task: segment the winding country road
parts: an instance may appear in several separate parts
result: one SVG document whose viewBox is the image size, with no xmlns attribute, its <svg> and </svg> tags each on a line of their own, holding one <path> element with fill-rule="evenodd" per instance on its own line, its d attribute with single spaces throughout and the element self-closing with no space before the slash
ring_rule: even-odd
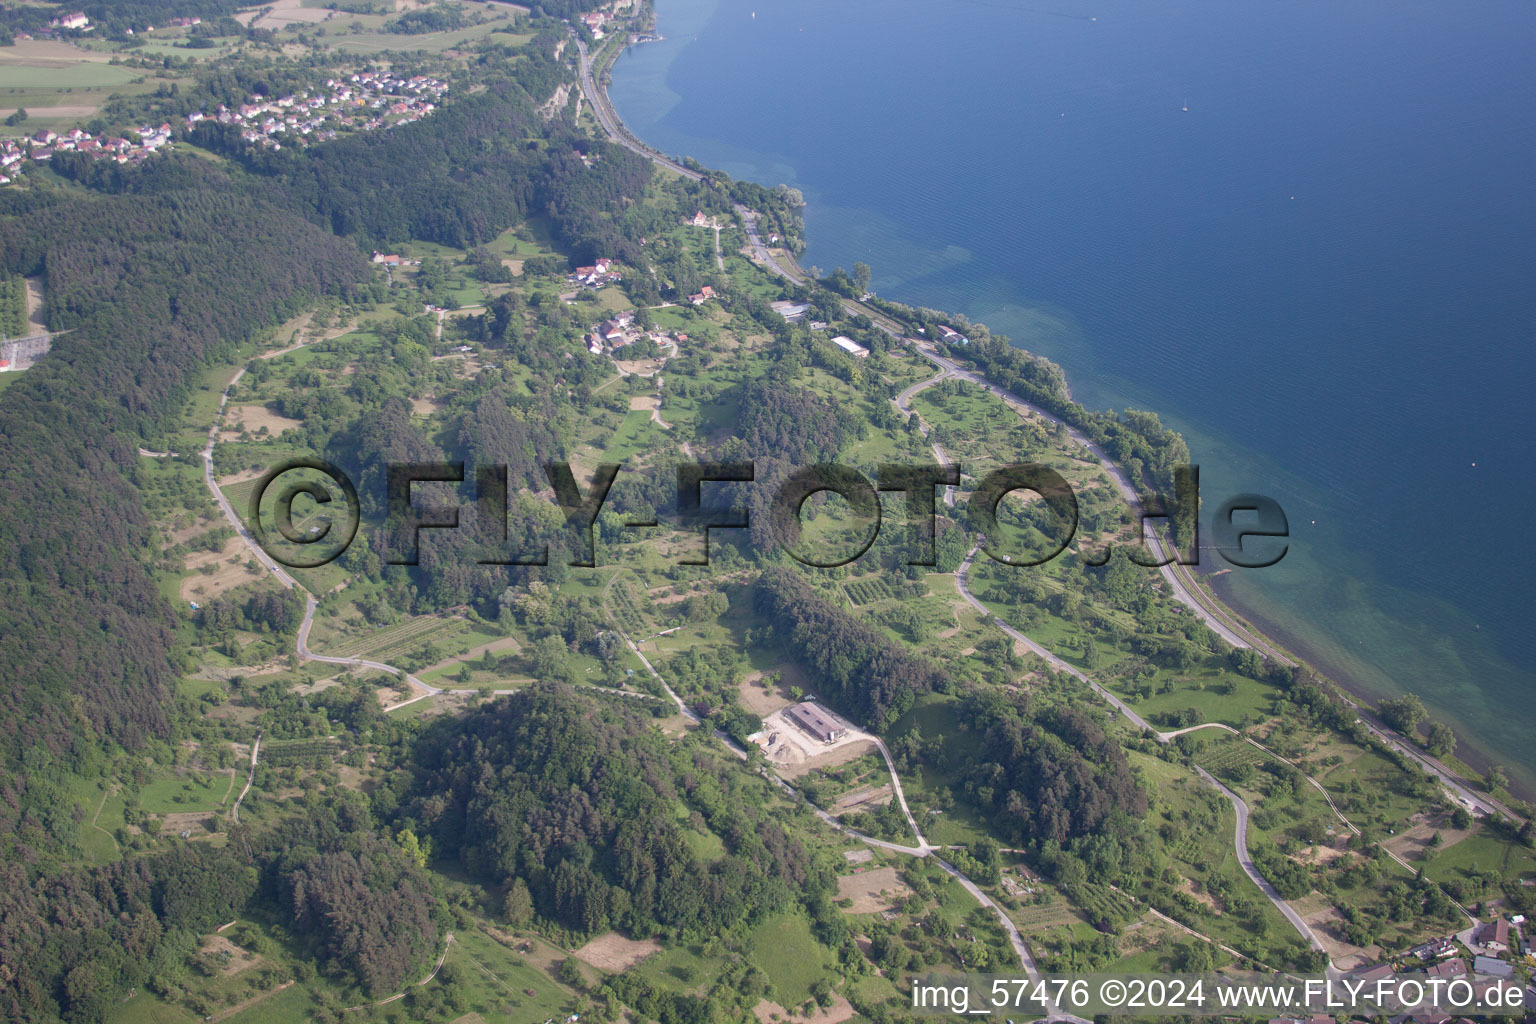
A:
<svg viewBox="0 0 1536 1024">
<path fill-rule="evenodd" d="M 805 805 L 820 819 L 835 829 L 871 846 L 919 858 L 932 857 L 942 870 L 954 878 L 986 908 L 993 911 L 1005 931 L 1022 967 L 1031 978 L 1039 977 L 1039 971 L 1020 930 L 1002 908 L 954 866 L 934 853 L 941 848 L 932 845 L 924 838 L 909 807 L 890 751 L 881 738 L 865 733 L 882 755 L 892 780 L 893 793 L 917 841 L 918 846 L 909 846 L 875 838 L 848 826 L 826 811 L 806 800 Z M 600 603 L 613 628 L 689 721 L 702 726 L 701 720 L 682 700 L 639 649 L 638 645 L 620 628 L 607 603 L 609 592 L 625 568 L 615 572 L 602 592 Z M 793 798 L 803 799 L 797 789 L 765 767 L 759 767 L 761 774 Z M 748 760 L 748 753 L 739 747 L 730 736 L 717 728 L 713 734 L 738 757 Z M 1050 1018 L 1078 1024 L 1089 1024 L 1084 1019 L 1057 1013 Z"/>
<path fill-rule="evenodd" d="M 973 548 L 956 572 L 955 577 L 957 590 L 965 601 L 1010 637 L 1040 657 L 1056 671 L 1066 673 L 1086 684 L 1138 729 L 1162 742 L 1168 742 L 1152 725 L 1142 718 L 1122 700 L 1084 673 L 997 616 L 982 604 L 966 586 L 967 575 L 979 552 L 979 548 Z"/>
<path fill-rule="evenodd" d="M 1205 624 L 1235 648 L 1251 648 L 1283 665 L 1292 666 L 1297 663 L 1244 625 L 1218 601 L 1205 593 L 1196 581 L 1190 567 L 1171 561 L 1158 568 L 1176 599 L 1197 614 Z M 1497 813 L 1518 822 L 1524 819 L 1502 802 L 1474 790 L 1467 781 L 1409 741 L 1380 723 L 1369 711 L 1345 693 L 1342 698 L 1356 710 L 1362 724 L 1383 743 L 1397 750 L 1436 780 L 1458 801 L 1470 810 L 1484 815 Z M 894 401 L 902 413 L 910 413 L 910 399 L 919 391 L 949 377 L 966 380 L 988 390 L 1010 406 L 1029 411 L 1051 423 L 1061 423 L 1058 418 L 932 350 L 927 342 L 907 337 L 908 344 L 940 370 L 939 375 L 908 387 Z M 1133 512 L 1140 513 L 1139 497 L 1121 467 L 1078 430 L 1067 425 L 1068 435 L 1097 459 Z M 1155 560 L 1168 559 L 1162 540 L 1143 519 L 1144 539 Z M 760 242 L 753 231 L 748 231 L 755 248 Z M 947 462 L 935 445 L 935 453 L 941 462 Z M 926 437 L 928 428 L 919 421 Z"/>
<path fill-rule="evenodd" d="M 1140 731 L 1164 744 L 1170 743 L 1181 731 L 1159 732 L 1121 699 L 1084 673 L 990 611 L 967 587 L 967 576 L 980 550 L 975 546 L 955 572 L 956 590 L 967 603 L 1011 638 L 1038 656 L 1054 669 L 1072 676 L 1088 686 Z M 1254 864 L 1247 845 L 1248 807 L 1238 795 L 1197 765 L 1199 775 L 1230 799 L 1236 814 L 1235 846 L 1241 869 L 1312 947 L 1326 956 L 1326 949 L 1308 924 L 1280 895 Z M 909 386 L 892 401 L 903 414 L 916 415 L 910 408 L 910 401 L 915 394 L 948 378 L 971 379 L 1008 400 L 1011 395 L 940 357 L 929 356 L 941 370 L 935 377 Z M 1117 482 L 1123 496 L 1136 508 L 1136 495 L 1123 475 L 1082 436 L 1074 433 L 1074 438 L 1095 454 Z M 940 445 L 933 443 L 932 450 L 942 465 L 950 463 Z M 930 429 L 919 419 L 919 426 L 926 438 Z M 1149 534 L 1148 541 L 1155 546 L 1157 539 Z"/>
<path fill-rule="evenodd" d="M 964 380 L 985 389 L 1009 406 L 1032 414 L 1051 424 L 1063 426 L 1071 439 L 1088 452 L 1107 474 L 1133 513 L 1140 516 L 1142 511 L 1139 495 L 1120 466 L 1080 431 L 1040 408 L 933 350 L 929 343 L 908 339 L 913 349 L 941 370 L 940 379 L 946 377 Z M 1159 571 L 1177 600 L 1193 611 L 1210 628 L 1235 648 L 1252 648 L 1253 643 L 1233 629 L 1226 621 L 1212 613 L 1196 595 L 1192 584 L 1175 572 L 1172 564 L 1163 564 Z M 1142 518 L 1143 538 L 1154 560 L 1169 563 L 1172 557 L 1165 549 L 1161 539 L 1146 520 Z"/>
<path fill-rule="evenodd" d="M 1178 733 L 1159 732 L 1122 700 L 1077 668 L 1046 649 L 987 609 L 966 586 L 966 576 L 980 549 L 973 548 L 957 571 L 955 577 L 957 590 L 965 601 L 1009 636 L 1043 659 L 1055 670 L 1069 674 L 1090 687 L 1139 730 L 1164 744 L 1171 743 Z M 1238 819 L 1234 840 L 1240 867 L 1313 949 L 1326 954 L 1326 949 L 1311 928 L 1257 869 L 1249 852 L 1247 842 L 1248 807 L 1240 797 L 1196 765 L 1200 775 L 1228 798 L 1234 807 Z"/>
<path fill-rule="evenodd" d="M 897 409 L 902 413 L 916 417 L 920 432 L 925 439 L 930 437 L 931 428 L 910 406 L 910 402 L 916 394 L 950 378 L 950 373 L 946 370 L 942 370 L 935 377 L 916 383 L 903 390 L 893 401 Z M 933 441 L 930 449 L 937 463 L 944 467 L 949 464 L 947 458 L 940 445 Z M 944 500 L 946 506 L 951 507 L 955 506 L 957 487 L 953 485 L 945 485 Z"/>
<path fill-rule="evenodd" d="M 1327 951 L 1311 928 L 1258 870 L 1249 852 L 1247 837 L 1249 818 L 1249 809 L 1245 801 L 1203 768 L 1196 764 L 1195 768 L 1199 775 L 1228 798 L 1235 808 L 1237 821 L 1234 837 L 1234 845 L 1241 868 L 1300 934 L 1307 939 L 1313 948 L 1327 957 Z M 1329 959 L 1328 972 L 1332 977 L 1337 973 Z"/>
<path fill-rule="evenodd" d="M 414 689 L 422 691 L 415 696 L 384 708 L 388 711 L 443 693 L 443 689 L 430 686 L 413 674 L 395 666 L 358 657 L 342 657 L 321 655 L 309 650 L 308 639 L 318 601 L 306 591 L 306 613 L 300 625 L 296 641 L 297 652 L 301 658 L 322 663 L 379 670 L 402 678 Z"/>
<path fill-rule="evenodd" d="M 404 679 L 415 689 L 421 691 L 417 695 L 385 707 L 384 711 L 391 711 L 444 692 L 441 688 L 433 687 L 401 668 L 369 659 L 320 655 L 309 649 L 308 640 L 318 602 L 285 568 L 271 557 L 256 539 L 243 519 L 217 485 L 214 468 L 213 453 L 232 389 L 236 386 L 245 373 L 243 366 L 234 374 L 221 395 L 215 418 L 202 451 L 205 484 L 226 519 L 256 559 L 287 589 L 304 594 L 305 612 L 296 637 L 296 652 L 302 659 L 348 667 L 375 669 Z M 272 359 L 302 347 L 302 342 L 262 355 L 262 359 Z M 511 693 L 507 690 L 492 693 Z"/>
</svg>

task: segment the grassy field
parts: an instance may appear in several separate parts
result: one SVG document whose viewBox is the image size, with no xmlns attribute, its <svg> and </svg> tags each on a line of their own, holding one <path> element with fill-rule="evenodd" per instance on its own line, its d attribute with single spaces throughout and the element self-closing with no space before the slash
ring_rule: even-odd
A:
<svg viewBox="0 0 1536 1024">
<path fill-rule="evenodd" d="M 1432 859 L 1425 868 L 1426 875 L 1437 881 L 1446 881 L 1466 875 L 1472 871 L 1497 873 L 1505 881 L 1536 879 L 1536 852 L 1517 847 L 1488 833 L 1487 826 L 1481 826 L 1479 833 L 1451 846 Z"/>
<path fill-rule="evenodd" d="M 436 54 L 495 36 L 497 42 L 516 47 L 528 42 L 533 36 L 503 31 L 511 24 L 512 12 L 492 4 L 467 4 L 464 6 L 498 15 L 486 23 L 457 30 L 410 35 L 397 34 L 382 30 L 387 18 L 380 16 L 358 15 L 336 17 L 326 24 L 326 34 L 321 41 L 332 48 L 348 54 L 373 55 L 387 51 L 422 52 Z M 308 26 L 299 25 L 289 31 L 299 32 Z"/>
<path fill-rule="evenodd" d="M 228 772 L 205 772 L 188 770 L 163 774 L 152 780 L 139 791 L 139 801 L 144 810 L 150 813 L 169 813 L 211 811 L 222 808 L 228 802 L 231 776 Z"/>
<path fill-rule="evenodd" d="M 169 441 L 173 450 L 180 452 L 199 451 L 207 441 L 208 433 L 216 418 L 222 393 L 244 361 L 208 367 L 195 377 L 189 402 L 184 414 L 182 427 Z"/>
<path fill-rule="evenodd" d="M 27 108 L 30 118 L 20 126 L 0 128 L 0 135 L 19 136 L 42 128 L 61 129 L 90 119 L 113 94 L 131 95 L 152 90 L 174 77 L 168 72 L 163 79 L 139 69 L 108 63 L 111 55 L 56 41 L 31 40 L 0 48 L 0 116 L 8 115 L 17 108 Z"/>
<path fill-rule="evenodd" d="M 925 765 L 902 775 L 903 786 L 910 807 L 928 841 L 940 845 L 967 845 L 992 834 L 987 822 L 971 806 L 958 802 L 938 813 L 930 813 L 942 804 L 941 796 L 958 780 Z M 958 703 L 952 697 L 930 694 L 918 698 L 913 708 L 895 722 L 885 735 L 888 742 L 895 742 L 910 732 L 916 731 L 926 742 L 942 736 L 942 756 L 948 765 L 964 764 L 968 739 L 961 727 L 957 712 Z"/>
<path fill-rule="evenodd" d="M 622 462 L 632 459 L 663 440 L 667 433 L 652 421 L 650 411 L 645 409 L 638 409 L 628 412 L 618 430 L 613 435 L 605 451 L 606 461 Z"/>
<path fill-rule="evenodd" d="M 142 74 L 139 70 L 88 59 L 72 62 L 38 59 L 33 60 L 15 59 L 0 53 L 0 92 L 0 96 L 11 90 L 56 91 L 63 96 L 77 89 L 86 91 L 98 88 L 123 85 Z"/>
<path fill-rule="evenodd" d="M 1264 951 L 1277 942 L 1290 942 L 1296 933 L 1277 910 L 1242 871 L 1234 846 L 1236 815 L 1229 801 L 1185 768 L 1146 755 L 1130 753 L 1131 762 L 1148 779 L 1157 794 L 1157 808 L 1147 819 L 1179 874 L 1194 883 L 1194 900 L 1180 915 L 1173 915 L 1194 929 L 1241 950 Z M 1225 899 L 1208 896 L 1214 890 L 1229 894 Z M 1234 905 L 1241 903 L 1244 912 L 1238 914 Z"/>
<path fill-rule="evenodd" d="M 361 657 L 388 662 L 390 657 L 431 644 L 435 646 L 455 639 L 470 626 L 466 619 L 422 616 L 409 619 L 383 629 L 375 630 L 327 649 L 325 653 L 339 657 Z"/>
<path fill-rule="evenodd" d="M 574 995 L 531 962 L 529 954 L 519 953 L 478 928 L 457 930 L 445 962 L 460 966 L 461 987 L 471 1008 L 489 1022 L 538 1022 L 552 1017 L 559 1019 L 573 1011 L 576 1003 Z"/>
<path fill-rule="evenodd" d="M 830 953 L 811 935 L 809 922 L 801 916 L 779 916 L 763 923 L 749 933 L 748 940 L 751 962 L 765 972 L 774 986 L 774 1001 L 787 1007 L 800 1004 L 810 997 L 810 985 L 818 979 L 828 975 L 834 966 Z"/>
</svg>

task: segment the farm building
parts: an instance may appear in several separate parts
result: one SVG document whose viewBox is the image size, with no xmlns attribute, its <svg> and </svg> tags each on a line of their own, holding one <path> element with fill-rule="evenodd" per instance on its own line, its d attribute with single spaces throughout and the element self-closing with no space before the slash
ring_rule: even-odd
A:
<svg viewBox="0 0 1536 1024">
<path fill-rule="evenodd" d="M 822 742 L 830 743 L 847 736 L 847 727 L 812 701 L 789 706 L 784 713 L 796 725 Z"/>
</svg>

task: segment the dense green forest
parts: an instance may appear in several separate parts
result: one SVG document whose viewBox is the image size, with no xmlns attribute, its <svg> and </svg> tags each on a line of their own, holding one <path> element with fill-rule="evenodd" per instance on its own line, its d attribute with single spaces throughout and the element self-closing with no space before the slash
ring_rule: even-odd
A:
<svg viewBox="0 0 1536 1024">
<path fill-rule="evenodd" d="M 122 993 L 139 986 L 172 997 L 188 982 L 185 962 L 200 940 L 217 926 L 262 907 L 287 909 L 297 937 L 310 944 L 323 970 L 380 996 L 394 992 L 441 949 L 442 901 L 438 887 L 401 840 L 382 838 L 370 830 L 368 807 L 358 796 L 308 801 L 304 815 L 259 832 L 232 825 L 231 844 L 219 851 L 202 844 L 182 844 L 151 856 L 121 861 L 104 868 L 33 877 L 24 864 L 8 862 L 0 905 L 0 944 L 7 966 L 0 992 L 0 1011 L 8 1021 L 94 1022 L 110 1019 Z"/>
<path fill-rule="evenodd" d="M 30 333 L 28 329 L 26 305 L 26 281 L 18 275 L 0 276 L 0 334 L 8 338 L 14 338 Z"/>
<path fill-rule="evenodd" d="M 833 705 L 878 732 L 910 708 L 914 696 L 941 687 L 943 678 L 937 667 L 911 654 L 863 622 L 818 595 L 802 575 L 790 570 L 769 569 L 755 582 L 753 606 L 772 623 L 775 637 L 789 649 Z"/>
<path fill-rule="evenodd" d="M 32 861 L 65 843 L 68 807 L 53 790 L 63 775 L 86 768 L 103 738 L 131 749 L 171 732 L 169 705 L 177 672 L 169 611 L 140 561 L 149 528 L 135 484 L 137 446 L 179 412 L 200 367 L 231 358 L 244 338 L 303 309 L 318 296 L 357 285 L 366 266 L 355 250 L 293 215 L 242 193 L 205 163 L 165 163 L 140 194 L 102 197 L 56 205 L 12 219 L 0 234 L 0 265 L 12 273 L 45 275 L 48 323 L 70 332 L 56 339 L 52 353 L 0 396 L 0 502 L 29 512 L 0 521 L 0 542 L 15 555 L 0 568 L 9 599 L 0 612 L 0 758 L 5 766 L 0 834 L 11 854 Z"/>
<path fill-rule="evenodd" d="M 429 833 L 440 848 L 456 850 L 467 869 L 504 891 L 505 916 L 516 924 L 535 912 L 582 936 L 617 927 L 634 934 L 663 934 L 699 938 L 780 912 L 816 878 L 804 849 L 749 801 L 733 800 L 726 787 L 750 785 L 709 767 L 713 756 L 677 750 L 644 720 L 622 709 L 607 707 L 564 686 L 545 683 L 426 731 L 417 750 L 417 779 L 401 805 L 401 821 Z M 725 837 L 729 855 L 706 864 L 690 851 L 676 818 L 680 806 L 700 815 L 708 830 Z M 688 785 L 678 786 L 680 773 L 691 776 Z"/>
<path fill-rule="evenodd" d="M 977 688 L 962 699 L 960 715 L 978 741 L 963 764 L 951 766 L 963 779 L 962 790 L 1013 844 L 1050 841 L 1060 843 L 1103 831 L 1112 818 L 1135 819 L 1146 813 L 1149 801 L 1130 769 L 1122 746 L 1105 733 L 1103 724 L 1085 710 L 1057 705 L 1035 714 L 1027 696 Z"/>
<path fill-rule="evenodd" d="M 202 121 L 190 135 L 200 145 L 238 157 L 250 171 L 269 180 L 283 202 L 343 236 L 356 236 L 362 245 L 383 245 L 415 237 L 461 248 L 485 242 L 532 211 L 549 215 L 578 258 L 611 249 L 621 258 L 627 245 L 609 225 L 623 198 L 636 196 L 650 178 L 650 163 L 618 147 L 595 143 L 603 158 L 589 170 L 573 152 L 574 137 L 563 122 L 545 122 L 533 113 L 534 102 L 517 82 L 501 79 L 482 92 L 454 99 L 432 117 L 391 131 L 360 133 L 308 151 L 250 149 L 233 128 Z M 548 135 L 535 143 L 529 136 Z"/>
</svg>

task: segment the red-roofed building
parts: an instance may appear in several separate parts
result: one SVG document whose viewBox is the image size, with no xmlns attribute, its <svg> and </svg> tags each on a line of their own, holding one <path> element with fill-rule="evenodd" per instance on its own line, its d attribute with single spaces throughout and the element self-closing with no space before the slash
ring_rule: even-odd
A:
<svg viewBox="0 0 1536 1024">
<path fill-rule="evenodd" d="M 1444 977 L 1449 978 L 1465 976 L 1469 971 L 1466 961 L 1460 958 L 1446 960 L 1429 967 L 1426 973 L 1431 977 Z"/>
</svg>

